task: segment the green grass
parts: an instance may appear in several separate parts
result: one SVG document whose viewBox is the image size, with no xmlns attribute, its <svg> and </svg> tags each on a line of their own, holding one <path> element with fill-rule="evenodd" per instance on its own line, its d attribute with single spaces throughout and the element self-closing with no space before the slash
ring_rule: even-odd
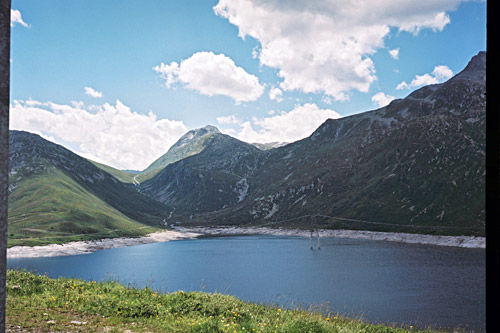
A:
<svg viewBox="0 0 500 333">
<path fill-rule="evenodd" d="M 23 271 L 7 270 L 6 328 L 33 331 L 122 331 L 127 330 L 140 332 L 144 331 L 155 332 L 409 332 L 420 332 L 412 327 L 395 327 L 368 324 L 360 320 L 343 317 L 333 313 L 326 315 L 318 312 L 281 309 L 275 306 L 259 305 L 242 301 L 234 297 L 217 293 L 189 292 L 180 291 L 167 294 L 160 294 L 148 288 L 140 289 L 126 287 L 115 282 L 105 282 L 99 283 L 67 278 L 52 279 Z"/>
<path fill-rule="evenodd" d="M 136 222 L 91 193 L 61 171 L 55 168 L 51 168 L 47 172 L 29 177 L 18 182 L 15 189 L 9 196 L 8 217 L 8 246 L 25 245 L 31 246 L 55 243 L 64 243 L 77 240 L 84 240 L 119 237 L 131 237 L 144 235 L 158 230 L 159 229 Z"/>
</svg>

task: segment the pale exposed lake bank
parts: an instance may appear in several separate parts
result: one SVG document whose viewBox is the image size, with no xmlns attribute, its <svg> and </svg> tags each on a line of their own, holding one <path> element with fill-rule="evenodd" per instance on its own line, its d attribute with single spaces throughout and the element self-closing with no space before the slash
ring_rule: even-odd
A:
<svg viewBox="0 0 500 333">
<path fill-rule="evenodd" d="M 153 233 L 146 236 L 134 238 L 111 238 L 92 241 L 81 241 L 71 242 L 64 244 L 52 244 L 48 245 L 31 247 L 27 246 L 15 246 L 7 250 L 7 258 L 15 258 L 67 256 L 73 255 L 88 254 L 100 250 L 138 245 L 190 238 L 196 238 L 199 234 L 188 232 L 166 230 Z"/>
<path fill-rule="evenodd" d="M 55 244 L 31 247 L 25 246 L 17 246 L 7 249 L 7 258 L 65 256 L 91 253 L 100 250 L 175 240 L 197 238 L 201 236 L 259 235 L 293 236 L 304 237 L 310 237 L 310 232 L 306 230 L 294 229 L 278 229 L 262 227 L 195 227 L 191 228 L 179 227 L 174 227 L 175 230 L 167 230 L 153 233 L 143 237 L 131 238 L 117 238 L 92 241 L 80 241 L 63 244 Z M 321 230 L 313 232 L 313 237 L 317 237 L 318 233 L 321 238 L 328 237 L 375 240 L 427 245 L 450 246 L 466 248 L 485 248 L 486 242 L 485 237 L 463 236 L 444 236 L 381 232 L 346 230 Z"/>
<path fill-rule="evenodd" d="M 313 237 L 317 237 L 318 233 L 321 238 L 330 237 L 341 238 L 362 239 L 386 241 L 399 242 L 413 244 L 419 244 L 460 247 L 465 248 L 485 248 L 486 242 L 485 237 L 465 236 L 445 236 L 418 234 L 402 233 L 379 232 L 350 230 L 333 230 L 321 229 L 313 232 Z M 195 227 L 191 228 L 179 227 L 174 227 L 175 230 L 182 232 L 188 232 L 206 235 L 265 235 L 288 236 L 310 237 L 310 231 L 297 229 L 278 229 L 262 227 L 223 227 L 215 228 Z"/>
</svg>

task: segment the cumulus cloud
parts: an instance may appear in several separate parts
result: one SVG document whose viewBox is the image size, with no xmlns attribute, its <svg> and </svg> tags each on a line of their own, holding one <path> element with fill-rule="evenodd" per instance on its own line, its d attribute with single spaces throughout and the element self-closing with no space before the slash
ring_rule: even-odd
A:
<svg viewBox="0 0 500 333">
<path fill-rule="evenodd" d="M 409 84 L 404 81 L 397 85 L 396 89 L 400 90 L 409 89 L 416 87 L 419 87 L 424 85 L 435 84 L 443 82 L 453 76 L 453 71 L 447 66 L 440 65 L 436 66 L 431 74 L 417 75 L 415 77 Z"/>
<path fill-rule="evenodd" d="M 64 144 L 80 155 L 121 169 L 135 169 L 142 170 L 157 158 L 163 154 L 188 130 L 182 121 L 159 119 L 151 111 L 147 114 L 136 113 L 117 99 L 115 105 L 107 104 L 86 106 L 81 102 L 73 102 L 69 105 L 47 102 L 14 100 L 10 107 L 10 128 L 38 133 L 55 142 Z"/>
<path fill-rule="evenodd" d="M 99 92 L 90 87 L 84 87 L 85 94 L 94 98 L 99 98 L 103 97 L 103 96 L 102 92 Z"/>
<path fill-rule="evenodd" d="M 400 48 L 396 49 L 389 50 L 389 53 L 392 58 L 396 60 L 399 59 L 399 49 Z"/>
<path fill-rule="evenodd" d="M 279 0 L 221 0 L 212 8 L 216 14 L 227 19 L 239 29 L 238 35 L 242 38 L 250 36 L 261 42 L 258 57 L 261 64 L 278 70 L 278 74 L 283 80 L 280 86 L 282 90 L 297 90 L 309 93 L 323 93 L 337 100 L 347 100 L 352 89 L 367 93 L 371 84 L 376 79 L 375 66 L 370 56 L 384 46 L 384 39 L 388 36 L 391 27 L 417 34 L 426 27 L 440 32 L 450 21 L 446 11 L 455 10 L 462 0 L 384 0 L 380 1 L 364 0 L 356 1 L 342 0 L 309 1 Z"/>
<path fill-rule="evenodd" d="M 301 105 L 296 105 L 293 110 L 287 112 L 283 111 L 277 112 L 270 116 L 261 118 L 254 117 L 249 121 L 244 121 L 237 119 L 234 115 L 226 117 L 217 118 L 218 122 L 223 125 L 233 124 L 237 126 L 231 128 L 222 128 L 221 131 L 234 136 L 239 139 L 246 142 L 266 143 L 273 142 L 293 142 L 304 138 L 310 135 L 327 119 L 332 118 L 334 119 L 342 117 L 336 112 L 329 109 L 320 109 L 315 103 L 308 103 Z"/>
<path fill-rule="evenodd" d="M 387 105 L 393 100 L 395 99 L 395 97 L 390 95 L 386 95 L 385 93 L 381 92 L 378 93 L 371 97 L 371 99 L 374 104 L 380 107 L 383 107 Z"/>
<path fill-rule="evenodd" d="M 443 81 L 448 79 L 453 76 L 453 72 L 448 66 L 440 65 L 435 67 L 432 73 L 439 81 Z"/>
<path fill-rule="evenodd" d="M 282 90 L 276 87 L 272 87 L 269 91 L 269 97 L 271 100 L 275 100 L 278 102 L 279 102 L 283 101 L 282 94 Z"/>
<path fill-rule="evenodd" d="M 212 52 L 197 52 L 189 58 L 182 60 L 180 64 L 173 62 L 169 64 L 162 63 L 152 69 L 161 74 L 166 81 L 166 86 L 169 88 L 177 82 L 183 83 L 187 88 L 208 96 L 221 95 L 227 96 L 235 100 L 237 103 L 255 100 L 261 96 L 264 90 L 264 86 L 260 84 L 257 77 L 248 73 L 242 68 L 237 66 L 232 59 L 222 54 L 215 54 Z"/>
<path fill-rule="evenodd" d="M 20 24 L 25 27 L 28 27 L 28 25 L 22 18 L 21 12 L 20 11 L 15 9 L 11 9 L 11 13 L 10 22 L 11 27 L 15 25 L 16 23 Z"/>
</svg>

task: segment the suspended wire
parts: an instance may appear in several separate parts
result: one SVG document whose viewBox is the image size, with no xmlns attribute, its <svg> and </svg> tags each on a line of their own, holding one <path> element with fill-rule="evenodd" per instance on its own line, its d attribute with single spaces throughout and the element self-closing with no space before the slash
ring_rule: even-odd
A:
<svg viewBox="0 0 500 333">
<path fill-rule="evenodd" d="M 336 220 L 353 222 L 358 223 L 379 225 L 394 226 L 404 227 L 421 228 L 449 229 L 482 229 L 482 227 L 474 227 L 452 226 L 436 226 L 418 225 L 402 224 L 382 222 L 361 220 L 356 219 L 333 216 L 326 215 L 322 214 L 307 214 L 301 216 L 282 220 L 269 222 L 262 226 L 269 225 L 273 225 L 296 220 L 301 219 L 318 217 Z"/>
</svg>

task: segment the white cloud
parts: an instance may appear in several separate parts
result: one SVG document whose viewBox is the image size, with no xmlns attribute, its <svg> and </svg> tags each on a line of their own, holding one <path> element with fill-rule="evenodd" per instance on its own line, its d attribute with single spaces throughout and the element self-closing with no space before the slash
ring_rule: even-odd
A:
<svg viewBox="0 0 500 333">
<path fill-rule="evenodd" d="M 304 138 L 310 135 L 327 119 L 332 118 L 334 119 L 342 117 L 336 112 L 329 109 L 321 109 L 315 104 L 311 103 L 307 103 L 303 105 L 296 105 L 292 111 L 286 112 L 282 111 L 269 117 L 259 118 L 254 117 L 249 121 L 244 121 L 238 120 L 235 116 L 231 116 L 231 123 L 237 125 L 236 128 L 222 128 L 221 131 L 234 136 L 239 139 L 246 142 L 268 143 L 269 142 L 293 142 Z M 228 117 L 217 118 L 220 124 L 229 124 Z"/>
<path fill-rule="evenodd" d="M 52 141 L 63 143 L 80 155 L 122 169 L 143 169 L 164 153 L 188 130 L 182 121 L 159 119 L 150 111 L 148 115 L 135 112 L 118 100 L 115 105 L 107 104 L 86 106 L 81 102 L 74 102 L 69 105 L 63 105 L 50 102 L 40 102 L 32 100 L 24 101 L 15 100 L 10 106 L 10 128 L 28 131 L 41 134 Z"/>
<path fill-rule="evenodd" d="M 236 66 L 233 60 L 223 54 L 215 54 L 212 52 L 197 52 L 187 59 L 182 60 L 180 64 L 173 62 L 168 65 L 163 63 L 153 68 L 155 71 L 159 72 L 166 81 L 166 85 L 169 89 L 174 83 L 179 82 L 185 84 L 187 88 L 208 96 L 221 95 L 227 96 L 235 100 L 237 103 L 255 100 L 261 96 L 264 90 L 264 86 L 260 84 L 257 77 L 246 72 L 243 68 Z"/>
<path fill-rule="evenodd" d="M 322 97 L 321 101 L 327 104 L 331 104 L 332 102 L 332 100 L 330 96 L 325 95 L 325 96 Z"/>
<path fill-rule="evenodd" d="M 396 60 L 399 59 L 399 49 L 400 48 L 396 49 L 389 50 L 389 53 L 392 58 Z"/>
<path fill-rule="evenodd" d="M 216 14 L 227 19 L 238 28 L 240 38 L 251 36 L 260 42 L 259 58 L 261 65 L 278 69 L 278 75 L 284 80 L 279 87 L 283 90 L 297 90 L 309 93 L 323 93 L 337 100 L 347 100 L 352 89 L 367 93 L 371 83 L 376 80 L 375 67 L 370 56 L 384 46 L 384 40 L 390 32 L 391 27 L 416 34 L 422 29 L 427 28 L 440 31 L 451 21 L 445 11 L 455 10 L 462 0 L 383 0 L 379 1 L 365 0 L 356 1 L 342 0 L 308 1 L 278 0 L 221 0 L 213 8 Z"/>
<path fill-rule="evenodd" d="M 99 92 L 90 87 L 84 87 L 85 93 L 85 94 L 94 98 L 99 98 L 103 97 L 103 96 L 102 92 Z"/>
<path fill-rule="evenodd" d="M 282 90 L 276 87 L 272 87 L 269 91 L 269 97 L 271 100 L 275 100 L 278 102 L 279 102 L 283 101 L 282 94 Z"/>
<path fill-rule="evenodd" d="M 413 20 L 409 20 L 408 22 L 400 22 L 399 30 L 412 32 L 415 35 L 419 33 L 422 28 L 430 28 L 434 31 L 442 31 L 445 26 L 450 23 L 450 19 L 448 15 L 444 12 L 440 12 L 429 16 L 425 15 L 420 15 L 416 14 Z M 453 1 L 440 1 L 446 3 L 455 2 Z"/>
<path fill-rule="evenodd" d="M 11 9 L 11 13 L 10 22 L 11 27 L 18 23 L 25 27 L 29 27 L 27 23 L 23 21 L 22 16 L 20 11 L 15 9 Z"/>
<path fill-rule="evenodd" d="M 228 115 L 230 116 L 218 117 L 216 119 L 219 124 L 238 124 L 241 122 L 233 115 Z"/>
<path fill-rule="evenodd" d="M 437 79 L 441 81 L 446 80 L 453 76 L 453 72 L 449 67 L 441 65 L 435 67 L 432 73 Z"/>
<path fill-rule="evenodd" d="M 453 72 L 450 68 L 446 66 L 440 65 L 441 66 L 436 66 L 431 74 L 417 75 L 415 77 L 410 84 L 409 84 L 404 81 L 397 85 L 396 89 L 400 90 L 409 89 L 416 87 L 419 87 L 424 85 L 435 84 L 443 82 L 453 76 Z"/>
<path fill-rule="evenodd" d="M 386 95 L 385 93 L 381 92 L 378 93 L 371 97 L 371 99 L 373 103 L 380 107 L 383 107 L 387 105 L 393 100 L 395 99 L 395 97 L 390 95 Z"/>
</svg>

